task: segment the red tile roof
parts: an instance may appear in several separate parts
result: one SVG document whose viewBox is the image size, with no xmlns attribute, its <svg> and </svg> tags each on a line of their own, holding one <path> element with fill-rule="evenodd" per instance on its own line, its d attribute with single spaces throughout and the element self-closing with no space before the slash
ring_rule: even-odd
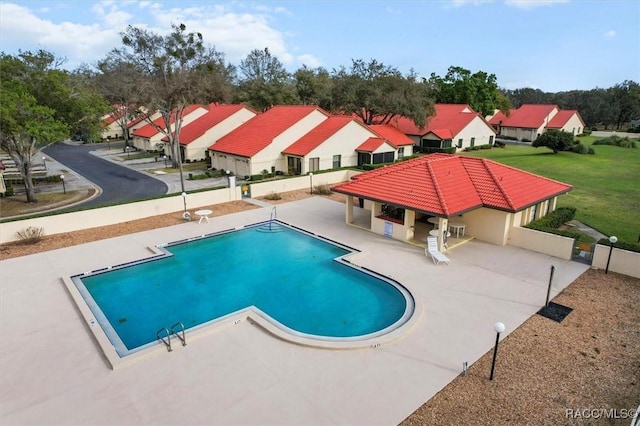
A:
<svg viewBox="0 0 640 426">
<path fill-rule="evenodd" d="M 452 217 L 483 206 L 494 209 L 516 212 L 542 201 L 571 190 L 572 186 L 486 159 L 445 154 L 430 154 L 357 175 L 351 182 L 337 185 L 331 189 L 336 192 L 395 205 L 443 217 Z"/>
<path fill-rule="evenodd" d="M 283 152 L 283 154 L 287 154 L 300 156 L 304 156 L 310 153 L 310 152 L 352 121 L 357 123 L 354 119 L 344 116 L 331 116 L 310 131 L 288 147 Z"/>
<path fill-rule="evenodd" d="M 502 127 L 508 127 L 523 128 L 536 129 L 542 126 L 546 126 L 545 120 L 554 109 L 560 110 L 556 105 L 530 104 L 523 104 L 517 109 L 511 111 L 509 117 L 505 117 L 502 121 Z"/>
<path fill-rule="evenodd" d="M 385 139 L 381 138 L 371 137 L 364 142 L 356 148 L 356 151 L 367 152 L 373 152 L 377 149 L 384 143 L 385 143 Z"/>
<path fill-rule="evenodd" d="M 210 104 L 208 107 L 208 112 L 201 116 L 182 128 L 180 132 L 179 141 L 181 145 L 187 145 L 199 138 L 210 129 L 230 117 L 237 112 L 246 107 L 242 104 L 230 105 L 222 105 Z M 166 142 L 169 138 L 165 136 L 162 140 Z"/>
<path fill-rule="evenodd" d="M 560 110 L 550 121 L 547 126 L 549 128 L 554 128 L 559 129 L 563 127 L 574 115 L 577 115 L 584 127 L 584 123 L 577 110 Z"/>
<path fill-rule="evenodd" d="M 318 107 L 312 106 L 275 106 L 263 113 L 256 116 L 225 136 L 218 140 L 214 145 L 210 146 L 212 150 L 245 157 L 252 157 L 271 143 L 273 139 L 282 133 L 296 123 L 316 110 L 328 115 Z"/>
<path fill-rule="evenodd" d="M 431 132 L 442 139 L 451 139 L 459 133 L 477 117 L 479 117 L 477 113 L 471 109 L 468 105 L 462 104 L 435 104 L 435 114 L 428 121 L 424 127 L 418 128 L 413 121 L 405 117 L 400 117 L 390 122 L 402 132 L 408 135 L 417 135 L 422 136 Z"/>
<path fill-rule="evenodd" d="M 393 126 L 388 124 L 384 124 L 382 125 L 369 125 L 368 127 L 372 130 L 378 135 L 387 140 L 392 146 L 396 147 L 410 145 L 414 144 L 413 140 Z"/>
<path fill-rule="evenodd" d="M 490 119 L 488 122 L 492 125 L 499 125 L 507 119 L 507 115 L 501 111 L 497 111 Z M 512 110 L 511 109 L 510 114 Z"/>
<path fill-rule="evenodd" d="M 136 136 L 144 138 L 150 138 L 159 133 L 158 129 L 149 123 L 145 125 L 138 129 L 133 132 L 133 136 Z M 188 106 L 183 110 L 182 117 L 184 117 L 199 108 L 205 108 L 201 105 L 194 104 Z M 156 119 L 152 122 L 157 126 L 161 128 L 165 128 L 164 118 L 161 116 Z M 175 121 L 172 114 L 171 125 Z"/>
</svg>

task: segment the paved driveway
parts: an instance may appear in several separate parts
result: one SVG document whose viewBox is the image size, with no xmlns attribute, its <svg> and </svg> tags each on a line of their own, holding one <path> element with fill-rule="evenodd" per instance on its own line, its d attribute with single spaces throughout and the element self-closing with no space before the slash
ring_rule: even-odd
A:
<svg viewBox="0 0 640 426">
<path fill-rule="evenodd" d="M 102 205 L 136 200 L 166 194 L 168 187 L 164 182 L 129 168 L 118 165 L 97 156 L 89 154 L 96 149 L 96 144 L 76 145 L 60 143 L 48 147 L 43 151 L 48 155 L 99 187 L 102 191 L 100 195 L 81 205 L 84 206 L 98 206 Z"/>
<path fill-rule="evenodd" d="M 492 348 L 495 338 L 492 323 L 502 321 L 506 326 L 505 337 L 539 309 L 545 301 L 550 265 L 556 265 L 552 297 L 582 274 L 589 266 L 519 249 L 473 241 L 448 252 L 452 264 L 435 266 L 421 249 L 344 224 L 344 204 L 318 197 L 278 205 L 278 219 L 362 250 L 350 259 L 355 263 L 393 277 L 413 293 L 420 316 L 400 339 L 363 349 L 347 350 L 316 349 L 284 342 L 247 320 L 216 328 L 193 339 L 184 348 L 179 345 L 170 353 L 162 351 L 116 371 L 111 370 L 59 278 L 149 256 L 147 247 L 269 219 L 270 207 L 215 218 L 211 223 L 188 223 L 3 261 L 0 270 L 0 372 L 0 424 L 132 424 L 174 425 L 179 424 L 390 425 L 399 423 L 461 373 L 463 361 L 471 364 Z M 224 268 L 224 253 L 215 253 L 206 267 Z"/>
</svg>

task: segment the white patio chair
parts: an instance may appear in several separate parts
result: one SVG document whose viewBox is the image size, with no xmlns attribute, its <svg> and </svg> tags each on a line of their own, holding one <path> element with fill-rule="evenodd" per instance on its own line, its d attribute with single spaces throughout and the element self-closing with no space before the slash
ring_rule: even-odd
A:
<svg viewBox="0 0 640 426">
<path fill-rule="evenodd" d="M 449 265 L 450 261 L 444 254 L 438 250 L 437 237 L 427 237 L 427 247 L 425 250 L 425 254 L 427 257 L 431 257 L 433 261 L 436 265 L 442 262 Z"/>
</svg>

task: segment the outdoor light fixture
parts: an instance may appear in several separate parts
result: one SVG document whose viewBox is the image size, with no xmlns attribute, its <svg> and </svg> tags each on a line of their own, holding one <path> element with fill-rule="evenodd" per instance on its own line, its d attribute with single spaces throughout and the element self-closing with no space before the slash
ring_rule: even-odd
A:
<svg viewBox="0 0 640 426">
<path fill-rule="evenodd" d="M 225 172 L 226 174 L 228 187 L 230 187 L 230 170 L 226 170 Z"/>
<path fill-rule="evenodd" d="M 610 245 L 610 249 L 606 266 L 605 270 L 605 274 L 608 274 L 608 271 L 611 258 L 612 254 L 613 247 L 614 245 L 618 240 L 616 236 L 610 236 L 609 239 Z"/>
<path fill-rule="evenodd" d="M 127 145 L 126 147 L 127 155 L 128 160 L 130 157 L 130 146 Z"/>
<path fill-rule="evenodd" d="M 43 166 L 46 172 L 46 157 L 42 157 L 43 165 Z"/>
<path fill-rule="evenodd" d="M 65 178 L 63 174 L 62 175 L 61 173 L 60 178 L 62 182 L 63 188 L 63 192 L 66 196 L 66 191 L 65 180 L 64 180 Z"/>
<path fill-rule="evenodd" d="M 311 172 L 309 172 L 310 182 L 310 194 L 313 195 L 313 173 Z"/>
<path fill-rule="evenodd" d="M 182 192 L 182 194 L 181 194 L 183 198 L 184 210 L 185 215 L 187 210 L 186 203 L 186 194 L 187 196 L 186 192 Z"/>
<path fill-rule="evenodd" d="M 164 167 L 167 168 L 167 157 L 165 154 L 163 157 L 164 163 Z"/>
<path fill-rule="evenodd" d="M 490 380 L 493 380 L 496 361 L 499 342 L 500 334 L 505 331 L 505 326 L 504 324 L 500 322 L 496 322 L 493 327 L 497 334 L 494 349 L 492 364 L 490 376 Z"/>
</svg>

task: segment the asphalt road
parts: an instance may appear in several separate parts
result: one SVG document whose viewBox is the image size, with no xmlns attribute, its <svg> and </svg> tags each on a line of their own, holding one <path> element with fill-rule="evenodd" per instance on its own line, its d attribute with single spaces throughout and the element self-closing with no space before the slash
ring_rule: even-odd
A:
<svg viewBox="0 0 640 426">
<path fill-rule="evenodd" d="M 168 186 L 163 182 L 126 167 L 118 165 L 93 155 L 89 153 L 97 148 L 93 144 L 82 145 L 71 145 L 60 143 L 45 148 L 44 152 L 60 163 L 93 183 L 102 189 L 102 194 L 94 199 L 82 204 L 83 207 L 90 206 L 98 206 L 108 204 L 131 201 L 166 194 Z"/>
</svg>

